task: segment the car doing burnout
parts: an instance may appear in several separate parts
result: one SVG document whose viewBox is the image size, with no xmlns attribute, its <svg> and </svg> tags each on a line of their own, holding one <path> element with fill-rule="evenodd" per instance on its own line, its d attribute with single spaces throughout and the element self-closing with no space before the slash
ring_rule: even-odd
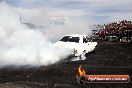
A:
<svg viewBox="0 0 132 88">
<path fill-rule="evenodd" d="M 61 40 L 55 43 L 54 46 L 57 47 L 64 48 L 72 50 L 71 54 L 68 56 L 79 56 L 83 53 L 86 53 L 84 54 L 94 51 L 96 46 L 97 46 L 97 42 L 92 42 L 92 40 L 89 36 L 85 35 L 73 34 L 72 35 L 68 35 L 64 36 Z"/>
</svg>

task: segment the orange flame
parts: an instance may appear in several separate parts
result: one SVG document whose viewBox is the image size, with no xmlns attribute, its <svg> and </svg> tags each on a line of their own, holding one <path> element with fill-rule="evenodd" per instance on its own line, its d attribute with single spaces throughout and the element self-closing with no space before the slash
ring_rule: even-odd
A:
<svg viewBox="0 0 132 88">
<path fill-rule="evenodd" d="M 84 76 L 85 75 L 85 71 L 82 67 L 81 64 L 78 69 L 79 73 L 80 76 Z"/>
</svg>

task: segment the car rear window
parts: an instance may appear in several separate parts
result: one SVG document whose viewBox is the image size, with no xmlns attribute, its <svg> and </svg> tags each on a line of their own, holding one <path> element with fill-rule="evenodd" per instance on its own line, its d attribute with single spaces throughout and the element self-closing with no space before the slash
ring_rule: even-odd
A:
<svg viewBox="0 0 132 88">
<path fill-rule="evenodd" d="M 65 36 L 59 41 L 68 42 L 72 42 L 79 43 L 80 38 L 78 37 L 66 36 Z"/>
<path fill-rule="evenodd" d="M 69 37 L 71 36 L 65 36 L 59 41 L 68 42 L 69 41 Z"/>
</svg>

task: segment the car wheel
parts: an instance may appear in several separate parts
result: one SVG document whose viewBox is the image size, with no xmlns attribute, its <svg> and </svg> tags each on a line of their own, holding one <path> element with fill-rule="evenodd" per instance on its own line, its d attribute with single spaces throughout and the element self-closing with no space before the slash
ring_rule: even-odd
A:
<svg viewBox="0 0 132 88">
<path fill-rule="evenodd" d="M 81 60 L 85 60 L 86 58 L 85 53 L 86 55 L 86 50 L 84 50 L 80 56 L 79 54 L 79 59 Z"/>
<path fill-rule="evenodd" d="M 84 55 L 87 53 L 85 49 L 83 52 Z"/>
</svg>

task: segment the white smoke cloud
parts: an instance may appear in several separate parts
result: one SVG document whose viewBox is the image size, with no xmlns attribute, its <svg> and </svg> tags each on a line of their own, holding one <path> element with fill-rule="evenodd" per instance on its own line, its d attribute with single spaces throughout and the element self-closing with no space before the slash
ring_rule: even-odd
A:
<svg viewBox="0 0 132 88">
<path fill-rule="evenodd" d="M 30 29 L 26 26 L 20 22 L 19 17 L 20 17 L 18 13 L 17 12 L 14 7 L 10 6 L 5 3 L 1 3 L 0 6 L 0 12 L 1 10 L 0 19 L 0 66 L 11 65 L 15 65 L 19 66 L 24 65 L 46 65 L 55 63 L 58 61 L 63 57 L 63 58 L 69 53 L 65 50 L 60 49 L 56 49 L 55 47 L 53 47 L 52 43 L 47 40 L 47 36 L 45 35 L 41 32 L 37 30 L 34 30 Z"/>
<path fill-rule="evenodd" d="M 65 35 L 70 34 L 91 34 L 91 28 L 90 30 L 89 25 L 91 25 L 95 23 L 97 23 L 92 20 L 93 19 L 87 19 L 86 14 L 88 15 L 88 13 L 83 12 L 85 11 L 79 10 L 71 10 L 55 8 L 41 8 L 37 9 L 33 8 L 25 9 L 18 7 L 20 8 L 15 8 L 16 11 L 21 15 L 22 15 L 23 19 L 23 22 L 28 22 L 31 23 L 44 26 L 46 29 L 45 33 L 49 36 L 56 36 L 51 40 L 56 40 Z M 52 22 L 53 21 L 52 18 L 57 18 L 55 19 L 62 18 L 67 18 L 65 22 L 64 21 L 64 25 L 53 25 Z M 25 20 L 26 18 L 26 21 Z"/>
</svg>

